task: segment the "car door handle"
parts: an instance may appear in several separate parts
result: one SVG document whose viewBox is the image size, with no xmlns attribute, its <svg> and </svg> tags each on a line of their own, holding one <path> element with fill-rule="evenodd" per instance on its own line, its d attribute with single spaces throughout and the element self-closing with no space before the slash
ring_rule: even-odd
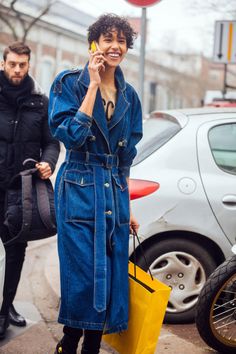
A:
<svg viewBox="0 0 236 354">
<path fill-rule="evenodd" d="M 222 200 L 223 204 L 230 206 L 232 205 L 232 206 L 236 205 L 236 195 L 226 195 L 228 196 L 224 196 Z"/>
</svg>

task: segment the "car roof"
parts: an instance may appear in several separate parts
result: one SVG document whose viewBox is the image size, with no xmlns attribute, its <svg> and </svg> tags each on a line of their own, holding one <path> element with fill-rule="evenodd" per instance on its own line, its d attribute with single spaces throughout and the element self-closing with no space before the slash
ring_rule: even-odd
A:
<svg viewBox="0 0 236 354">
<path fill-rule="evenodd" d="M 189 120 L 196 119 L 200 119 L 203 121 L 208 121 L 213 119 L 232 118 L 236 118 L 236 107 L 202 107 L 200 108 L 188 108 L 171 110 L 155 111 L 151 112 L 149 116 L 151 118 L 163 118 L 171 120 L 177 120 L 182 127 L 186 125 Z M 229 117 L 224 116 L 225 113 Z"/>
</svg>

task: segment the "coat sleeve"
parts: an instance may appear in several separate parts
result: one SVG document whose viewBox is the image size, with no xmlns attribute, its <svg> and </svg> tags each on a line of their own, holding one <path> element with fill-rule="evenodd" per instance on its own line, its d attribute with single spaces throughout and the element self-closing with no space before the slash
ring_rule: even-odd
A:
<svg viewBox="0 0 236 354">
<path fill-rule="evenodd" d="M 48 122 L 48 99 L 45 95 L 44 99 L 45 103 L 45 111 L 43 119 L 42 136 L 41 142 L 42 152 L 41 157 L 41 161 L 48 162 L 50 165 L 52 172 L 56 169 L 55 168 L 58 158 L 60 150 L 60 145 L 58 141 L 52 137 L 52 136 L 49 129 Z"/>
<path fill-rule="evenodd" d="M 75 148 L 76 149 L 84 144 L 88 136 L 92 135 L 90 128 L 92 124 L 92 118 L 79 110 L 83 97 L 80 91 L 76 89 L 78 85 L 78 76 L 75 74 L 66 74 L 60 73 L 51 87 L 49 105 L 49 126 L 54 137 L 63 142 L 66 148 L 71 149 Z"/>
<path fill-rule="evenodd" d="M 141 140 L 142 136 L 142 110 L 140 101 L 136 92 L 133 90 L 133 98 L 131 103 L 130 124 L 130 133 L 128 137 L 127 144 L 120 152 L 119 157 L 119 168 L 121 172 L 127 177 L 129 176 L 130 172 L 130 168 L 135 157 L 137 153 L 136 144 Z"/>
</svg>

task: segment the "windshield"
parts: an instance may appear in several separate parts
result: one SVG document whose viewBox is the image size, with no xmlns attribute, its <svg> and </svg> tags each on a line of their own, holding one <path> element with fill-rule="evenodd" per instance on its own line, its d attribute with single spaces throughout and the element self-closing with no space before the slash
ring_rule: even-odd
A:
<svg viewBox="0 0 236 354">
<path fill-rule="evenodd" d="M 176 119 L 171 119 L 163 117 L 156 118 L 150 118 L 144 121 L 143 130 L 143 137 L 141 141 L 136 145 L 137 151 L 137 155 L 134 160 L 133 165 L 135 165 L 139 163 L 149 156 L 163 145 L 175 135 L 175 134 L 181 130 L 181 126 Z"/>
</svg>

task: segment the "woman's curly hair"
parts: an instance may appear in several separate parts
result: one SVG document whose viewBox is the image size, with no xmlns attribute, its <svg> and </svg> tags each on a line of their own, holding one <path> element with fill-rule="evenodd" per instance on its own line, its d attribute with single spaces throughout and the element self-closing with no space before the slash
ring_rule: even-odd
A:
<svg viewBox="0 0 236 354">
<path fill-rule="evenodd" d="M 127 47 L 128 48 L 132 48 L 134 40 L 137 36 L 137 34 L 131 26 L 127 19 L 128 18 L 123 17 L 113 14 L 104 14 L 99 17 L 97 21 L 90 26 L 89 25 L 88 32 L 88 41 L 91 46 L 92 41 L 98 41 L 100 36 L 100 35 L 104 35 L 108 33 L 113 29 L 116 29 L 119 35 L 122 31 L 126 39 Z"/>
</svg>

